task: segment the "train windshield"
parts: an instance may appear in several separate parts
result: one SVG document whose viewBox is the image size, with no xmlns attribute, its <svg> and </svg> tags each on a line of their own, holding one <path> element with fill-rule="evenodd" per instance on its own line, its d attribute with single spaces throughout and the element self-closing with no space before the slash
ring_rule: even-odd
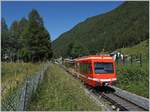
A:
<svg viewBox="0 0 150 112">
<path fill-rule="evenodd" d="M 103 74 L 108 73 L 114 73 L 113 64 L 113 63 L 100 62 L 96 62 L 94 65 L 94 69 L 96 74 L 100 74 L 105 73 Z"/>
</svg>

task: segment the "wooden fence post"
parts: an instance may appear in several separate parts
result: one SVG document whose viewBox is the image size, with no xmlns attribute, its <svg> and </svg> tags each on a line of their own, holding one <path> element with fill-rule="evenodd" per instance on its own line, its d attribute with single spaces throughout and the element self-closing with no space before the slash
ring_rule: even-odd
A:
<svg viewBox="0 0 150 112">
<path fill-rule="evenodd" d="M 140 52 L 140 66 L 142 66 L 142 54 Z"/>
<path fill-rule="evenodd" d="M 133 59 L 132 61 L 133 56 L 131 54 L 131 59 L 130 60 L 132 65 Z"/>
<path fill-rule="evenodd" d="M 24 100 L 23 111 L 26 111 L 27 105 L 27 95 L 28 83 L 28 79 L 26 80 L 25 89 L 25 93 Z"/>
</svg>

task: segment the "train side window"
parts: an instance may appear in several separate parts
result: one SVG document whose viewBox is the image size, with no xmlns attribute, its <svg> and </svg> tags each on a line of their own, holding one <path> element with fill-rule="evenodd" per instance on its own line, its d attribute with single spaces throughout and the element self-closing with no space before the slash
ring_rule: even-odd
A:
<svg viewBox="0 0 150 112">
<path fill-rule="evenodd" d="M 88 63 L 86 63 L 86 74 L 88 74 Z"/>
<path fill-rule="evenodd" d="M 84 63 L 82 63 L 81 66 L 81 73 L 84 74 Z"/>
<path fill-rule="evenodd" d="M 86 63 L 83 63 L 83 74 L 86 74 Z"/>
<path fill-rule="evenodd" d="M 88 74 L 88 63 L 86 63 L 86 74 Z"/>
<path fill-rule="evenodd" d="M 79 64 L 79 70 L 81 74 L 82 72 L 82 63 Z"/>
<path fill-rule="evenodd" d="M 82 74 L 84 74 L 84 63 L 82 63 Z"/>
<path fill-rule="evenodd" d="M 88 63 L 84 63 L 84 74 L 88 74 Z"/>
<path fill-rule="evenodd" d="M 87 64 L 87 68 L 88 72 L 87 70 L 88 74 L 90 74 L 92 73 L 92 70 L 91 63 L 89 63 Z"/>
<path fill-rule="evenodd" d="M 79 66 L 79 72 L 82 74 L 88 74 L 92 73 L 91 63 L 80 63 Z"/>
<path fill-rule="evenodd" d="M 83 73 L 86 74 L 90 74 L 92 70 L 91 67 L 91 63 L 84 63 L 83 66 Z"/>
<path fill-rule="evenodd" d="M 84 64 L 82 62 L 81 67 L 81 72 L 83 75 L 84 71 Z"/>
<path fill-rule="evenodd" d="M 81 74 L 84 74 L 84 63 L 82 63 L 81 66 Z"/>
<path fill-rule="evenodd" d="M 87 75 L 88 73 L 88 63 L 86 63 L 86 68 L 85 66 L 86 70 L 85 71 Z"/>
<path fill-rule="evenodd" d="M 82 74 L 84 74 L 84 62 L 82 65 Z"/>
</svg>

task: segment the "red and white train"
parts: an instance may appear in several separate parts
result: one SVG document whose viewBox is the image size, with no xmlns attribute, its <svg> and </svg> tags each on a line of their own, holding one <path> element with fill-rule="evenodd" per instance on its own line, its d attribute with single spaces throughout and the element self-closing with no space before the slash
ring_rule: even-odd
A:
<svg viewBox="0 0 150 112">
<path fill-rule="evenodd" d="M 86 56 L 74 59 L 75 64 L 75 68 L 76 72 L 80 73 L 80 76 L 79 76 L 81 80 L 85 82 L 87 84 L 94 87 L 99 86 L 112 85 L 112 83 L 116 81 L 116 67 L 115 62 L 111 56 L 107 55 L 96 55 L 94 56 Z"/>
</svg>

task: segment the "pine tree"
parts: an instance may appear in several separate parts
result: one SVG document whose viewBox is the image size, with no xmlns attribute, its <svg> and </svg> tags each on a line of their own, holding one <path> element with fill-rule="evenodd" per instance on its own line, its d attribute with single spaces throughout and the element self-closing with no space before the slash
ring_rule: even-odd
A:
<svg viewBox="0 0 150 112">
<path fill-rule="evenodd" d="M 51 58 L 52 57 L 52 53 L 50 37 L 49 33 L 47 31 L 44 26 L 43 21 L 39 14 L 38 13 L 34 8 L 29 14 L 28 19 L 29 17 L 27 29 L 25 31 L 23 35 L 24 41 L 25 39 L 25 43 L 27 54 L 28 61 L 29 60 L 35 61 L 34 62 L 47 60 Z"/>
<path fill-rule="evenodd" d="M 27 27 L 28 21 L 27 19 L 23 17 L 19 22 L 18 25 L 19 29 L 19 33 L 22 33 L 25 29 Z"/>
<path fill-rule="evenodd" d="M 8 59 L 8 50 L 7 50 L 9 46 L 9 34 L 8 27 L 4 18 L 2 18 L 1 23 L 1 29 L 2 27 L 1 32 L 1 57 L 2 61 L 6 59 L 7 57 Z"/>
<path fill-rule="evenodd" d="M 18 23 L 19 30 L 18 28 L 19 34 L 19 46 L 20 48 L 25 46 L 22 45 L 24 45 L 23 34 L 27 28 L 28 24 L 28 20 L 27 19 L 23 17 Z"/>
<path fill-rule="evenodd" d="M 19 31 L 19 39 L 18 40 L 19 48 L 18 52 L 19 60 L 24 60 L 22 59 L 26 60 L 27 59 L 23 59 L 26 57 L 27 51 L 26 47 L 24 42 L 25 42 L 24 38 L 23 37 L 24 33 L 27 28 L 28 24 L 28 20 L 27 19 L 23 17 L 18 23 Z"/>
<path fill-rule="evenodd" d="M 11 50 L 10 51 L 10 56 L 12 61 L 16 61 L 18 58 L 18 50 L 20 49 L 19 42 L 20 35 L 19 30 L 19 25 L 18 21 L 14 21 L 11 25 L 10 30 L 10 45 L 9 46 Z"/>
</svg>

